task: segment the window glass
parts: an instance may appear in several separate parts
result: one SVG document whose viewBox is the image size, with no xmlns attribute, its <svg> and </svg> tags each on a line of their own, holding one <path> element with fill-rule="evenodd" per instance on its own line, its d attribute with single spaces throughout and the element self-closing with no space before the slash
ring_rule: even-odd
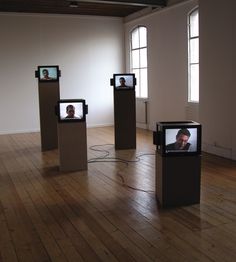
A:
<svg viewBox="0 0 236 262">
<path fill-rule="evenodd" d="M 146 33 L 147 35 L 146 28 L 144 27 L 140 27 L 140 31 L 139 29 L 140 35 L 140 48 L 145 47 L 147 46 L 147 42 Z"/>
<path fill-rule="evenodd" d="M 197 38 L 193 38 L 195 39 L 191 39 L 190 42 L 190 63 L 199 63 L 199 39 Z"/>
<path fill-rule="evenodd" d="M 191 84 L 190 82 L 191 88 L 190 97 L 190 101 L 194 102 L 198 102 L 199 100 L 199 68 L 198 64 L 194 65 L 191 65 L 190 70 L 190 78 Z"/>
<path fill-rule="evenodd" d="M 140 48 L 139 47 L 139 33 L 138 29 L 134 29 L 136 30 L 133 30 L 132 37 L 132 49 Z"/>
<path fill-rule="evenodd" d="M 140 54 L 139 50 L 133 50 L 132 53 L 132 68 L 139 68 L 140 63 L 139 58 L 139 52 Z"/>
<path fill-rule="evenodd" d="M 141 69 L 140 72 L 140 83 L 142 87 L 140 91 L 141 91 L 141 92 L 140 96 L 144 98 L 147 98 L 148 93 L 147 86 L 147 69 L 145 68 L 146 69 Z"/>
<path fill-rule="evenodd" d="M 140 66 L 141 68 L 145 67 L 146 69 L 147 65 L 147 49 L 145 48 L 141 49 L 140 50 Z"/>
<path fill-rule="evenodd" d="M 198 10 L 193 11 L 190 15 L 190 37 L 194 37 L 198 36 L 199 29 L 198 16 Z"/>
</svg>

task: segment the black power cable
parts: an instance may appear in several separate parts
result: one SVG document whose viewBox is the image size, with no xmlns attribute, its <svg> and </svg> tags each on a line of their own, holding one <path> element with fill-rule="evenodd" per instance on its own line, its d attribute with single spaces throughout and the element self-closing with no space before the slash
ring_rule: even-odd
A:
<svg viewBox="0 0 236 262">
<path fill-rule="evenodd" d="M 96 147 L 113 146 L 115 145 L 113 144 L 104 144 L 100 145 L 94 145 L 89 147 L 89 149 L 94 151 L 103 153 L 104 155 L 98 157 L 92 158 L 88 160 L 88 163 L 105 162 L 120 162 L 126 164 L 127 167 L 129 164 L 130 163 L 136 163 L 140 161 L 142 156 L 155 155 L 154 153 L 145 153 L 135 156 L 135 160 L 127 160 L 122 158 L 114 157 L 109 157 L 110 153 L 108 150 L 103 149 L 99 149 Z M 135 190 L 148 193 L 152 193 L 155 191 L 139 189 L 128 185 L 125 182 L 125 180 L 123 176 L 119 173 L 117 173 L 117 174 L 120 178 L 122 182 L 122 186 Z"/>
</svg>

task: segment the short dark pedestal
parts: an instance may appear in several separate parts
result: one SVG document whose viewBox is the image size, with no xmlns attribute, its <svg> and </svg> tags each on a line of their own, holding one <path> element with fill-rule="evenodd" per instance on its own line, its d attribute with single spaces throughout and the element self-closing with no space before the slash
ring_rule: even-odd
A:
<svg viewBox="0 0 236 262">
<path fill-rule="evenodd" d="M 64 122 L 58 122 L 58 143 L 59 153 L 60 171 L 74 171 L 87 170 L 87 139 L 86 122 L 70 122 L 68 123 Z"/>
<path fill-rule="evenodd" d="M 188 205 L 200 203 L 200 193 L 201 171 L 201 155 L 191 156 L 175 156 L 165 157 L 161 156 L 157 151 L 156 153 L 156 194 L 158 201 L 162 207 L 167 207 Z"/>
</svg>

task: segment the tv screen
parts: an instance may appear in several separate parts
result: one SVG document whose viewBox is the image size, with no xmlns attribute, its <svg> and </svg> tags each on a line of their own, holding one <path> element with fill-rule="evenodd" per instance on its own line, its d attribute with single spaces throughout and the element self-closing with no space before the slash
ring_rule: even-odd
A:
<svg viewBox="0 0 236 262">
<path fill-rule="evenodd" d="M 58 121 L 61 122 L 80 122 L 85 121 L 86 117 L 87 109 L 85 104 L 85 100 L 81 99 L 74 99 L 72 100 L 66 99 L 62 100 L 59 100 L 58 103 Z"/>
<path fill-rule="evenodd" d="M 57 66 L 38 66 L 38 75 L 39 81 L 47 81 L 45 82 L 52 81 L 58 81 L 59 79 L 59 67 Z"/>
<path fill-rule="evenodd" d="M 160 137 L 157 139 L 158 143 L 158 150 L 163 156 L 172 155 L 196 155 L 201 153 L 201 125 L 195 122 L 191 121 L 187 121 L 185 122 L 159 122 L 157 125 L 157 133 Z"/>
<path fill-rule="evenodd" d="M 133 74 L 114 74 L 113 77 L 114 85 L 114 89 L 117 90 L 131 90 L 135 89 L 135 75 Z"/>
</svg>

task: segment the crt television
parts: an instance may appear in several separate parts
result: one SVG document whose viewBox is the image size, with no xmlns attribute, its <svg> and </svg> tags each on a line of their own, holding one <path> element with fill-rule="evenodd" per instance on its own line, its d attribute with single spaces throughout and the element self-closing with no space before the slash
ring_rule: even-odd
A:
<svg viewBox="0 0 236 262">
<path fill-rule="evenodd" d="M 58 117 L 58 121 L 61 122 L 81 122 L 86 121 L 86 115 L 88 112 L 88 108 L 86 104 L 84 99 L 61 99 L 60 101 L 59 99 L 57 106 L 56 113 Z"/>
<path fill-rule="evenodd" d="M 111 85 L 115 86 L 114 87 L 114 90 L 134 90 L 135 88 L 136 83 L 135 74 L 131 73 L 130 74 L 126 73 L 127 74 L 113 74 L 113 79 L 111 79 Z"/>
<path fill-rule="evenodd" d="M 156 130 L 153 134 L 154 144 L 157 145 L 157 152 L 163 156 L 176 156 L 201 155 L 201 124 L 193 121 L 171 121 L 169 122 L 158 122 Z"/>
<path fill-rule="evenodd" d="M 58 81 L 60 75 L 59 66 L 55 65 L 56 66 L 38 66 L 38 71 L 36 71 L 36 77 L 38 77 L 39 81 L 42 82 L 49 82 Z"/>
</svg>

